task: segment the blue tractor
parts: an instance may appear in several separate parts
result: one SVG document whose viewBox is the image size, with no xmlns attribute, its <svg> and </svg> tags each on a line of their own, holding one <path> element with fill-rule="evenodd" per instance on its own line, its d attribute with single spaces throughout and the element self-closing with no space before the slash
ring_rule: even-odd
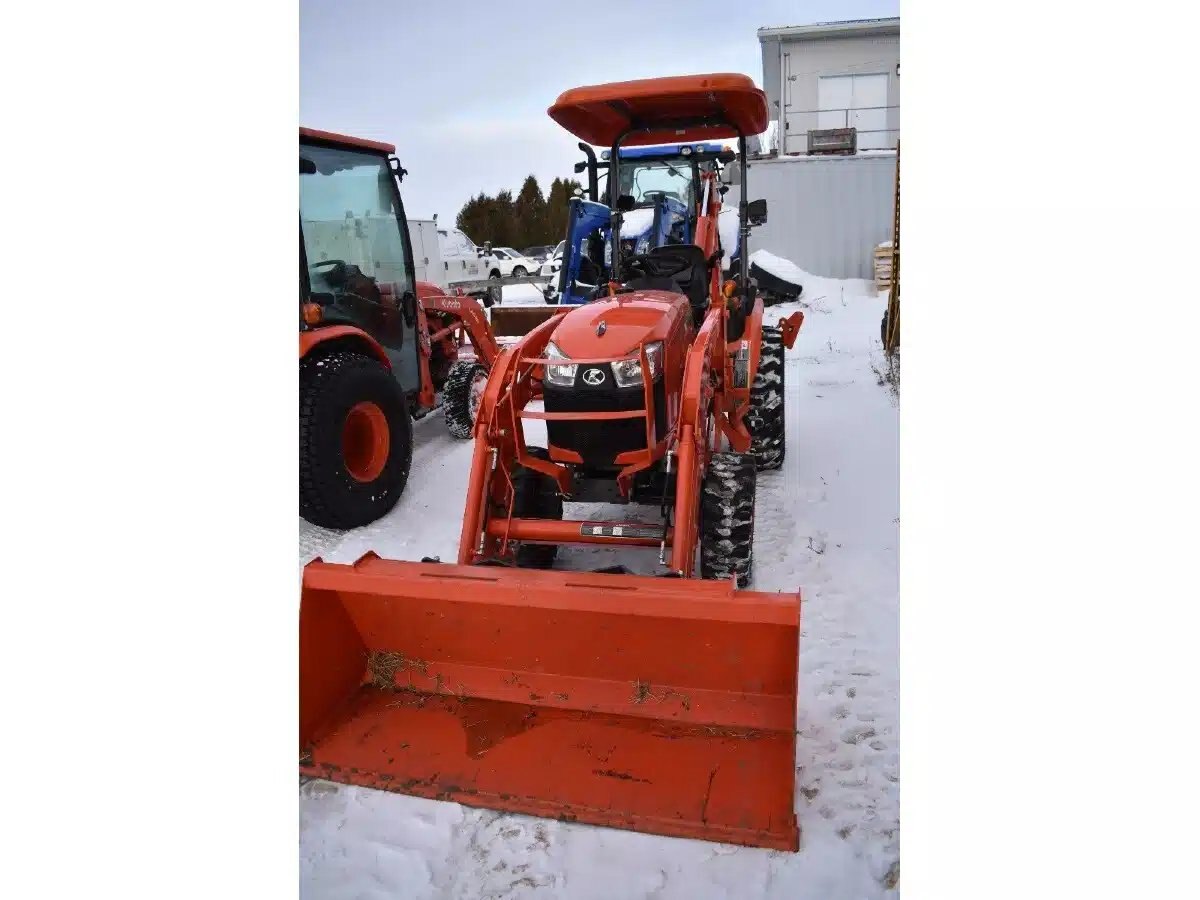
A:
<svg viewBox="0 0 1200 900">
<path fill-rule="evenodd" d="M 620 234 L 623 254 L 644 254 L 652 248 L 672 244 L 684 244 L 692 242 L 699 200 L 697 193 L 700 172 L 718 168 L 736 158 L 733 150 L 719 143 L 699 143 L 620 148 L 620 189 L 617 215 L 621 215 Z M 589 145 L 579 144 L 587 159 L 575 165 L 576 173 L 588 172 L 587 198 L 577 196 L 570 201 L 564 251 L 557 283 L 550 286 L 545 297 L 549 303 L 578 304 L 586 302 L 607 283 L 611 251 L 610 240 L 613 211 L 598 199 L 601 195 L 596 154 Z M 611 151 L 604 150 L 601 159 L 608 161 Z"/>
</svg>

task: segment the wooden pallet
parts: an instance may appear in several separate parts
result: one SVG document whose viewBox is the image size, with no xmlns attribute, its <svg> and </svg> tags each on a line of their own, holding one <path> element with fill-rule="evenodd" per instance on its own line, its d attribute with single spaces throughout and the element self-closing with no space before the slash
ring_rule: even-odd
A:
<svg viewBox="0 0 1200 900">
<path fill-rule="evenodd" d="M 893 259 L 892 241 L 887 241 L 878 245 L 874 251 L 874 273 L 877 290 L 882 291 L 890 290 L 892 277 Z"/>
</svg>

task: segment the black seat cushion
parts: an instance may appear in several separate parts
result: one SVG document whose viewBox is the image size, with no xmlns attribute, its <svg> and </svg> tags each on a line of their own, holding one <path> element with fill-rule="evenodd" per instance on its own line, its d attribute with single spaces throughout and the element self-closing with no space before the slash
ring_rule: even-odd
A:
<svg viewBox="0 0 1200 900">
<path fill-rule="evenodd" d="M 708 306 L 709 268 L 703 249 L 694 244 L 673 244 L 650 249 L 649 256 L 662 258 L 683 259 L 689 266 L 671 278 L 688 297 L 696 323 L 700 322 Z"/>
</svg>

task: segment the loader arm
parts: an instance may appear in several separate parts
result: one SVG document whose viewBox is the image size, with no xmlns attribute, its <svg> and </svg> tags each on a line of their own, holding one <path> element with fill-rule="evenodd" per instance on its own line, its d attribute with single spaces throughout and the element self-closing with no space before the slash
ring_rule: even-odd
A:
<svg viewBox="0 0 1200 900">
<path fill-rule="evenodd" d="M 524 357 L 541 357 L 553 331 L 564 312 L 560 313 L 539 325 L 516 344 L 501 353 L 492 368 L 480 405 L 475 427 L 475 439 L 458 554 L 458 564 L 472 564 L 478 556 L 491 556 L 499 553 L 503 541 L 487 535 L 486 528 L 493 508 L 507 509 L 511 517 L 512 487 L 507 473 L 518 463 L 554 478 L 563 494 L 570 489 L 570 473 L 565 467 L 533 457 L 526 451 L 519 414 L 537 394 L 540 367 L 525 361 Z"/>
<path fill-rule="evenodd" d="M 453 330 L 460 329 L 465 332 L 480 361 L 490 369 L 501 352 L 489 325 L 487 317 L 482 307 L 474 298 L 467 296 L 436 295 L 421 298 L 421 306 L 427 311 L 434 311 L 450 318 L 452 325 L 430 334 L 430 341 L 435 342 Z"/>
<path fill-rule="evenodd" d="M 715 359 L 723 348 L 723 310 L 715 304 L 710 309 L 688 352 L 685 367 L 676 448 L 677 467 L 674 514 L 675 532 L 671 550 L 671 570 L 680 577 L 690 577 L 695 569 L 695 550 L 699 532 L 697 514 L 701 484 L 712 449 L 709 442 L 711 431 L 710 425 L 715 395 L 711 375 Z"/>
</svg>

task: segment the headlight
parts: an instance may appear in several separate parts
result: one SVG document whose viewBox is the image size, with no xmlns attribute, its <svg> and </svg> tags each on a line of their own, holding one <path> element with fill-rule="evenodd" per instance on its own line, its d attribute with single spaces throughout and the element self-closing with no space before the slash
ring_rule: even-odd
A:
<svg viewBox="0 0 1200 900">
<path fill-rule="evenodd" d="M 577 364 L 557 365 L 547 364 L 545 368 L 544 381 L 555 386 L 574 386 Z M 570 359 L 558 349 L 552 342 L 547 345 L 545 357 L 553 359 Z"/>
<path fill-rule="evenodd" d="M 623 388 L 643 384 L 643 375 L 639 358 L 635 358 L 612 363 L 612 368 L 617 386 Z M 662 355 L 663 343 L 659 341 L 646 345 L 645 351 L 650 371 L 650 376 L 652 381 L 658 377 L 662 368 Z"/>
</svg>

